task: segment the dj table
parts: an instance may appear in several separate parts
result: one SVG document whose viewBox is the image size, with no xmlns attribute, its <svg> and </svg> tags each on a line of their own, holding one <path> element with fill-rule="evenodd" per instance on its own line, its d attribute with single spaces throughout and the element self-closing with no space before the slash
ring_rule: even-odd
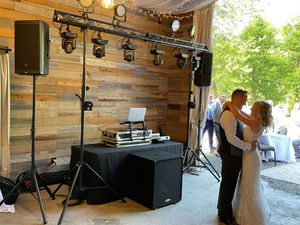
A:
<svg viewBox="0 0 300 225">
<path fill-rule="evenodd" d="M 139 146 L 119 148 L 114 148 L 105 146 L 102 144 L 93 144 L 85 145 L 84 150 L 84 161 L 90 165 L 103 179 L 123 197 L 128 197 L 128 182 L 130 179 L 130 166 L 129 155 L 132 153 L 156 150 L 166 151 L 172 153 L 182 156 L 183 143 L 168 141 L 163 143 L 145 145 Z M 88 204 L 99 204 L 113 201 L 118 199 L 111 191 L 109 188 L 102 189 L 98 188 L 99 189 L 87 190 L 80 192 L 82 199 L 86 199 Z M 84 166 L 83 173 L 83 187 L 90 187 L 101 186 L 101 182 L 88 168 Z M 70 166 L 71 170 L 79 160 L 80 156 L 80 146 L 75 144 L 72 148 Z"/>
</svg>

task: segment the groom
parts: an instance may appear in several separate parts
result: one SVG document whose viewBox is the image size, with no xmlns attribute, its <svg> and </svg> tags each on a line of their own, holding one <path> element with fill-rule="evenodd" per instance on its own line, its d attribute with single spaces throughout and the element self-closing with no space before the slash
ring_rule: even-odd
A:
<svg viewBox="0 0 300 225">
<path fill-rule="evenodd" d="M 220 130 L 221 144 L 218 151 L 221 157 L 222 163 L 222 169 L 221 174 L 222 178 L 220 186 L 218 204 L 218 212 L 219 220 L 227 225 L 238 225 L 233 216 L 232 202 L 238 178 L 242 165 L 242 151 L 252 150 L 256 148 L 256 142 L 251 143 L 243 141 L 243 130 L 242 123 L 235 118 L 227 107 L 220 115 Z M 247 91 L 240 89 L 236 89 L 231 96 L 231 101 L 236 107 L 240 109 L 246 104 L 247 98 Z"/>
</svg>

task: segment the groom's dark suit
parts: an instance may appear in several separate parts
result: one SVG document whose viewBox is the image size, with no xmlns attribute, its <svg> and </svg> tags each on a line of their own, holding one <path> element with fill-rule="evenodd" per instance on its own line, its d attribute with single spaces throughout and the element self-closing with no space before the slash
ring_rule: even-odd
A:
<svg viewBox="0 0 300 225">
<path fill-rule="evenodd" d="M 237 182 L 238 178 L 242 165 L 242 150 L 239 148 L 229 143 L 226 137 L 224 128 L 220 124 L 220 130 L 221 144 L 219 148 L 219 153 L 221 157 L 222 161 L 222 170 L 221 172 L 222 178 L 220 186 L 218 204 L 218 214 L 221 219 L 227 219 L 232 220 L 233 216 L 232 202 Z M 243 140 L 243 135 L 242 124 L 237 120 L 236 131 L 235 136 L 241 140 Z M 223 111 L 220 116 L 221 119 L 225 111 Z M 229 110 L 228 108 L 224 110 Z"/>
</svg>

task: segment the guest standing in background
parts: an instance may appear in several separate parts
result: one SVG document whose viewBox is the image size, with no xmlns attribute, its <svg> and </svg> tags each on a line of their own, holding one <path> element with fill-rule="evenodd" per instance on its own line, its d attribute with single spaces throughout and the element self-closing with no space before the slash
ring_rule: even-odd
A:
<svg viewBox="0 0 300 225">
<path fill-rule="evenodd" d="M 216 106 L 213 97 L 212 93 L 211 95 L 210 93 L 209 97 L 206 114 L 206 120 L 205 125 L 202 131 L 202 139 L 206 131 L 208 131 L 209 147 L 210 152 L 212 153 L 214 152 L 213 141 L 214 127 L 214 123 L 213 121 L 215 108 Z"/>
<path fill-rule="evenodd" d="M 222 110 L 222 108 L 224 104 L 227 100 L 227 96 L 224 94 L 222 94 L 219 98 L 217 102 L 216 100 L 215 107 L 213 120 L 214 124 L 214 130 L 217 140 L 217 149 L 220 146 L 221 142 L 220 133 L 219 129 L 220 117 Z"/>
</svg>

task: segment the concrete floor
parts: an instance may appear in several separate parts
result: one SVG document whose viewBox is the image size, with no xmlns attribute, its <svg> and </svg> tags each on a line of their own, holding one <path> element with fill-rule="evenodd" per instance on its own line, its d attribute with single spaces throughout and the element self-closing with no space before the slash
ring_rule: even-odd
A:
<svg viewBox="0 0 300 225">
<path fill-rule="evenodd" d="M 219 184 L 211 174 L 205 169 L 199 176 L 184 174 L 183 179 L 183 193 L 182 200 L 176 204 L 171 205 L 155 210 L 150 210 L 139 204 L 127 198 L 127 203 L 123 203 L 119 201 L 101 205 L 88 205 L 84 203 L 78 206 L 68 207 L 62 224 L 87 225 L 187 225 L 214 225 L 218 224 L 216 206 L 218 194 Z M 300 196 L 271 188 L 266 182 L 266 187 L 265 191 L 272 211 L 272 218 L 270 225 L 300 225 Z M 0 214 L 0 224 L 11 225 L 21 224 L 28 225 L 42 224 L 42 218 L 39 209 L 38 202 L 29 194 L 25 193 L 20 195 L 15 205 L 16 211 L 14 214 Z M 46 192 L 42 191 L 45 209 L 49 225 L 57 224 L 62 208 L 61 203 L 64 197 L 58 195 L 55 200 L 49 200 Z M 300 163 L 291 164 L 292 169 L 288 169 L 290 164 L 281 168 L 281 166 L 265 169 L 262 173 L 275 179 L 278 174 L 284 173 L 286 177 L 293 177 L 292 182 L 298 182 L 300 179 L 299 173 L 295 180 L 295 169 L 299 172 Z M 68 188 L 60 189 L 61 193 L 66 194 Z"/>
</svg>

